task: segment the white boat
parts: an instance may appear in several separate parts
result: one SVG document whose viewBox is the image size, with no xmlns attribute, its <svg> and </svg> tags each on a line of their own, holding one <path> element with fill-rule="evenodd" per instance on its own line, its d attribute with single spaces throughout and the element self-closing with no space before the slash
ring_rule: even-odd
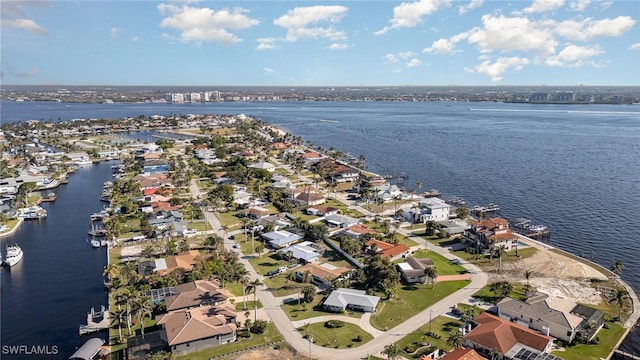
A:
<svg viewBox="0 0 640 360">
<path fill-rule="evenodd" d="M 47 211 L 41 207 L 39 206 L 33 206 L 29 208 L 24 208 L 20 209 L 20 214 L 19 216 L 26 220 L 29 219 L 42 219 L 47 217 Z"/>
<path fill-rule="evenodd" d="M 7 252 L 5 256 L 4 263 L 10 267 L 15 265 L 22 260 L 23 256 L 23 252 L 20 246 L 16 244 L 17 245 L 7 246 Z"/>
<path fill-rule="evenodd" d="M 101 247 L 101 242 L 99 240 L 93 239 L 92 238 L 91 243 L 92 247 L 97 248 Z"/>
</svg>

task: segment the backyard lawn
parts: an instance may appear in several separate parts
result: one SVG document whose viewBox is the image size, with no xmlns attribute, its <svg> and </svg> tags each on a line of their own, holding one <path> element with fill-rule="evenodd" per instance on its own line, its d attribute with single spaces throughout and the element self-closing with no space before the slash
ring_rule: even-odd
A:
<svg viewBox="0 0 640 360">
<path fill-rule="evenodd" d="M 450 260 L 441 255 L 437 253 L 432 251 L 428 251 L 421 249 L 412 254 L 416 258 L 428 258 L 432 260 L 437 270 L 438 275 L 451 275 L 464 274 L 468 272 L 463 266 L 456 264 Z"/>
<path fill-rule="evenodd" d="M 384 300 L 379 303 L 378 310 L 371 318 L 371 324 L 376 328 L 380 330 L 390 329 L 405 321 L 423 310 L 464 287 L 471 282 L 464 279 L 460 281 L 453 281 L 443 282 L 432 284 L 420 284 L 402 285 L 395 296 L 390 300 Z"/>
<path fill-rule="evenodd" d="M 264 283 L 275 297 L 279 297 L 291 295 L 298 294 L 299 290 L 298 288 L 304 286 L 304 284 L 288 281 L 286 278 L 286 273 L 263 279 Z"/>
<path fill-rule="evenodd" d="M 208 360 L 210 358 L 237 351 L 263 345 L 282 340 L 282 337 L 272 323 L 268 323 L 265 332 L 262 334 L 254 334 L 249 338 L 238 338 L 238 340 L 232 343 L 217 346 L 200 351 L 187 354 L 187 355 L 174 357 L 177 360 Z"/>
<path fill-rule="evenodd" d="M 337 314 L 335 313 L 324 311 L 321 306 L 325 296 L 321 295 L 316 295 L 314 299 L 311 303 L 305 304 L 303 302 L 299 306 L 297 301 L 292 301 L 281 305 L 282 310 L 286 313 L 290 320 L 295 321 L 307 319 L 320 316 L 335 315 Z M 339 315 L 345 315 L 356 318 L 360 318 L 363 313 L 348 311 Z"/>
<path fill-rule="evenodd" d="M 319 346 L 334 348 L 347 348 L 356 347 L 366 343 L 372 340 L 373 336 L 363 330 L 358 326 L 354 324 L 343 322 L 344 326 L 336 328 L 330 328 L 326 327 L 324 322 L 309 324 L 304 331 L 312 337 L 314 343 Z"/>
<path fill-rule="evenodd" d="M 430 353 L 433 349 L 438 348 L 447 351 L 453 349 L 446 342 L 446 338 L 450 332 L 455 331 L 462 325 L 461 321 L 445 316 L 438 316 L 428 323 L 399 340 L 396 344 L 403 352 L 403 356 L 414 359 L 419 357 L 422 353 Z M 430 330 L 436 337 L 427 335 Z M 422 349 L 419 348 L 426 344 L 430 346 Z"/>
<path fill-rule="evenodd" d="M 607 359 L 610 353 L 626 330 L 620 325 L 616 323 L 607 322 L 606 324 L 610 329 L 601 329 L 596 336 L 599 340 L 599 344 L 579 344 L 572 346 L 566 347 L 564 351 L 555 351 L 551 353 L 566 360 L 590 360 Z"/>
</svg>

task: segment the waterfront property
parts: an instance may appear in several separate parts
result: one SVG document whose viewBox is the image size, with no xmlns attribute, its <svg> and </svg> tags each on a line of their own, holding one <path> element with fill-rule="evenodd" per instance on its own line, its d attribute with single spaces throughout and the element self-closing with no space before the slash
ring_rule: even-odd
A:
<svg viewBox="0 0 640 360">
<path fill-rule="evenodd" d="M 447 204 L 445 201 L 435 197 L 420 200 L 417 207 L 402 207 L 403 215 L 406 220 L 415 223 L 425 223 L 429 221 L 443 221 L 448 220 L 451 208 L 451 205 Z"/>
<path fill-rule="evenodd" d="M 175 286 L 175 295 L 170 295 L 165 297 L 166 310 L 171 311 L 211 305 L 218 305 L 226 302 L 230 295 L 224 288 L 221 288 L 218 281 L 210 280 L 195 280 L 195 281 L 182 284 Z"/>
<path fill-rule="evenodd" d="M 237 328 L 235 322 L 237 315 L 234 307 L 228 303 L 221 305 L 213 305 L 173 311 L 157 316 L 157 323 L 161 329 L 161 337 L 170 348 L 174 354 L 184 354 L 235 341 Z"/>
</svg>

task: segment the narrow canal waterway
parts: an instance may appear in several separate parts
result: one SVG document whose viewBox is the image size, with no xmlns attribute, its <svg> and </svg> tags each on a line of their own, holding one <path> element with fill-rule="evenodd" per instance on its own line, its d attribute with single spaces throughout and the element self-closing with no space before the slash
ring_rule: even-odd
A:
<svg viewBox="0 0 640 360">
<path fill-rule="evenodd" d="M 5 268 L 0 269 L 1 288 L 0 299 L 0 329 L 2 349 L 1 359 L 24 359 L 26 354 L 16 355 L 8 354 L 8 346 L 25 345 L 29 347 L 39 346 L 48 348 L 49 355 L 27 356 L 34 358 L 66 359 L 90 337 L 100 336 L 106 339 L 107 333 L 96 334 L 79 337 L 78 326 L 86 322 L 86 313 L 92 307 L 107 306 L 107 294 L 103 287 L 102 271 L 107 261 L 105 248 L 94 249 L 86 240 L 90 226 L 89 215 L 102 209 L 102 204 L 98 198 L 103 182 L 111 179 L 111 167 L 113 161 L 81 168 L 69 178 L 69 182 L 53 190 L 57 197 L 56 201 L 41 204 L 48 212 L 48 218 L 40 221 L 25 221 L 14 235 L 1 240 L 2 253 L 6 253 L 6 245 L 18 243 L 24 251 L 24 259 L 11 269 Z"/>
</svg>

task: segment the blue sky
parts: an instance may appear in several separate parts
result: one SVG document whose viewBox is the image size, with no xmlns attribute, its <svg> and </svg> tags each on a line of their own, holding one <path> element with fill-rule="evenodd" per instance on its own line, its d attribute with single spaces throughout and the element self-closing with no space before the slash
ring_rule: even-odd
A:
<svg viewBox="0 0 640 360">
<path fill-rule="evenodd" d="M 354 86 L 453 85 L 640 85 L 640 0 L 609 0 L 457 1 L 439 0 L 401 1 L 215 1 L 2 1 L 0 66 L 2 84 L 123 85 Z"/>
</svg>

